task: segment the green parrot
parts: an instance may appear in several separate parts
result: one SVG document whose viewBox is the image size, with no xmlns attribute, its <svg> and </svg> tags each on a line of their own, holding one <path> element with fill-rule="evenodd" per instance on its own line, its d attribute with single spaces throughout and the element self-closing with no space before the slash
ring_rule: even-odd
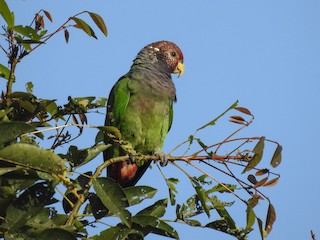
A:
<svg viewBox="0 0 320 240">
<path fill-rule="evenodd" d="M 138 54 L 133 63 L 128 73 L 123 76 L 116 82 L 111 91 L 108 99 L 107 108 L 107 113 L 105 123 L 106 126 L 113 126 L 120 130 L 121 135 L 124 140 L 130 142 L 135 151 L 141 154 L 163 154 L 162 149 L 166 135 L 170 129 L 173 117 L 173 102 L 176 101 L 176 89 L 171 77 L 171 73 L 177 73 L 179 78 L 184 72 L 183 58 L 183 54 L 177 45 L 168 41 L 159 41 L 145 46 Z M 107 169 L 107 176 L 112 178 L 118 182 L 122 187 L 134 186 L 142 176 L 150 164 L 150 161 L 146 162 L 141 166 L 133 161 L 128 161 L 111 164 Z M 121 148 L 106 136 L 105 142 L 113 145 L 104 152 L 104 159 L 106 162 L 110 158 L 127 154 Z"/>
</svg>

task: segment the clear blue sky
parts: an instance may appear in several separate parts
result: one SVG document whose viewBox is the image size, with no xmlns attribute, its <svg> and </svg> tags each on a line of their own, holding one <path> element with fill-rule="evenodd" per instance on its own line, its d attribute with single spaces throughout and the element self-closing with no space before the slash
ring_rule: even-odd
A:
<svg viewBox="0 0 320 240">
<path fill-rule="evenodd" d="M 141 1 L 82 1 L 78 0 L 60 1 L 43 1 L 15 0 L 7 2 L 16 15 L 16 22 L 23 24 L 30 21 L 36 11 L 42 8 L 51 12 L 55 22 L 48 27 L 53 30 L 70 16 L 83 10 L 97 12 L 105 19 L 109 32 L 107 39 L 97 30 L 98 41 L 88 37 L 82 32 L 75 29 L 70 31 L 70 43 L 65 45 L 62 32 L 24 60 L 17 70 L 18 81 L 15 90 L 24 89 L 25 82 L 32 81 L 35 85 L 35 94 L 40 97 L 59 99 L 58 103 L 65 103 L 68 96 L 107 96 L 112 86 L 119 77 L 127 72 L 138 51 L 145 45 L 151 42 L 165 39 L 177 43 L 183 51 L 185 58 L 185 75 L 176 81 L 178 101 L 175 107 L 175 114 L 173 126 L 167 138 L 164 150 L 168 151 L 184 140 L 198 128 L 218 115 L 238 99 L 241 105 L 250 109 L 257 118 L 251 127 L 243 132 L 241 136 L 265 136 L 283 144 L 283 162 L 277 170 L 281 175 L 281 179 L 275 187 L 266 190 L 277 210 L 277 220 L 268 239 L 311 239 L 310 234 L 312 228 L 320 239 L 319 174 L 320 162 L 318 158 L 319 137 L 320 45 L 320 2 L 315 0 L 221 1 L 206 0 L 200 1 Z M 206 143 L 214 143 L 222 139 L 236 127 L 224 118 L 214 127 L 207 129 L 200 135 Z M 233 239 L 216 231 L 177 227 L 182 239 Z M 163 183 L 157 169 L 153 167 L 138 184 L 148 184 L 152 182 L 156 187 Z M 84 147 L 92 145 L 95 132 L 88 133 L 89 137 L 80 139 L 79 145 Z M 91 116 L 89 125 L 103 125 L 103 115 Z M 243 205 L 231 212 L 244 223 L 245 219 Z M 177 176 L 177 170 L 169 166 L 165 171 L 168 176 Z M 167 196 L 166 188 L 160 188 L 159 196 Z M 259 239 L 258 229 L 249 239 Z M 180 192 L 188 184 L 187 179 L 182 180 L 187 184 L 180 184 Z M 161 239 L 154 234 L 146 239 Z"/>
</svg>

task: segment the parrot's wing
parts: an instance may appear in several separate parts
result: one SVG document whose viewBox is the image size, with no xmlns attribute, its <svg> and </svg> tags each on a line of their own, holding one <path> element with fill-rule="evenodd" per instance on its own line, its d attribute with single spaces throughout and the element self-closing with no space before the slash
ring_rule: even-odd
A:
<svg viewBox="0 0 320 240">
<path fill-rule="evenodd" d="M 116 84 L 114 86 L 111 91 L 109 96 L 107 105 L 108 107 L 107 112 L 107 116 L 105 125 L 110 125 L 119 128 L 121 123 L 122 117 L 124 116 L 130 97 L 130 91 L 128 87 L 129 78 L 125 76 L 121 78 L 120 78 Z"/>
</svg>

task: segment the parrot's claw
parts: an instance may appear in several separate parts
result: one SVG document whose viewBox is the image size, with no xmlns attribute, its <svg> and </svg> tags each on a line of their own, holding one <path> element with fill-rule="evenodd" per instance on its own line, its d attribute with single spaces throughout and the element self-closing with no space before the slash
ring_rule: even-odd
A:
<svg viewBox="0 0 320 240">
<path fill-rule="evenodd" d="M 131 164 L 135 163 L 136 157 L 135 155 L 131 154 L 129 154 L 129 163 Z"/>
<path fill-rule="evenodd" d="M 168 155 L 164 152 L 156 152 L 155 154 L 159 156 L 160 160 L 160 165 L 163 167 L 167 165 L 168 163 Z"/>
</svg>

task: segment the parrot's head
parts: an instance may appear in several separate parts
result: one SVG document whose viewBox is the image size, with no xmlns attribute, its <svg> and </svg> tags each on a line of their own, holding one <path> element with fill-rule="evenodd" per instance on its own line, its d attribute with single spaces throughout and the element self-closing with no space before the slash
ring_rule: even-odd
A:
<svg viewBox="0 0 320 240">
<path fill-rule="evenodd" d="M 152 63 L 152 64 L 157 65 L 164 69 L 170 73 L 177 73 L 179 78 L 182 75 L 184 71 L 183 56 L 182 52 L 178 46 L 174 43 L 169 41 L 159 41 L 150 44 L 143 48 L 140 53 L 147 53 Z"/>
</svg>

